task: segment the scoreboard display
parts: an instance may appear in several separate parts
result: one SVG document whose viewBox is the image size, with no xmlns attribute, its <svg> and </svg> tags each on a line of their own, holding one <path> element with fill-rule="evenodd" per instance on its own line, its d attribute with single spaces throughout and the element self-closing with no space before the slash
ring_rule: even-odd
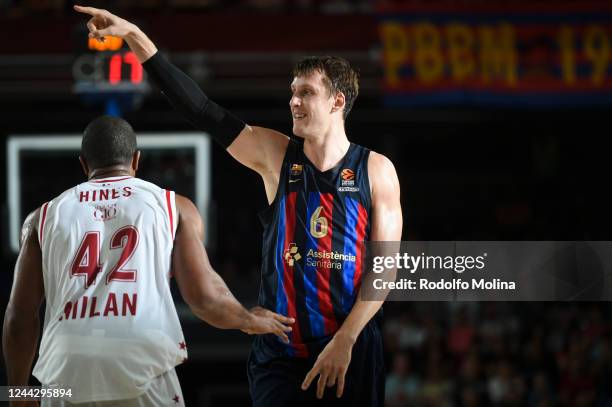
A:
<svg viewBox="0 0 612 407">
<path fill-rule="evenodd" d="M 149 88 L 143 69 L 135 54 L 126 47 L 124 42 L 121 38 L 106 36 L 104 42 L 88 37 L 87 46 L 87 51 L 78 56 L 73 64 L 74 92 L 79 93 L 93 94 L 100 93 L 123 93 L 127 92 L 141 94 L 148 92 Z"/>
</svg>

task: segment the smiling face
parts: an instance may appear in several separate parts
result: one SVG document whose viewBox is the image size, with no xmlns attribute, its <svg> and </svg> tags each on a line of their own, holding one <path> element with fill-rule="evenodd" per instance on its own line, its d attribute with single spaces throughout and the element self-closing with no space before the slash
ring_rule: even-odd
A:
<svg viewBox="0 0 612 407">
<path fill-rule="evenodd" d="M 292 96 L 289 103 L 291 110 L 293 121 L 293 133 L 297 136 L 304 138 L 310 138 L 319 136 L 328 132 L 334 120 L 338 120 L 342 121 L 342 109 L 344 105 L 344 96 L 340 93 L 333 94 L 326 83 L 326 76 L 320 71 L 314 71 L 308 75 L 295 77 L 291 85 Z"/>
</svg>

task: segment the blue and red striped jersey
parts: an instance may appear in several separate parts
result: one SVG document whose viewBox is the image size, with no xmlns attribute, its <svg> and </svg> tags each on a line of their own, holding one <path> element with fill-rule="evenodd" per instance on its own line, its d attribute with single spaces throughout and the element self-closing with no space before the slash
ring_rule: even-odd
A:
<svg viewBox="0 0 612 407">
<path fill-rule="evenodd" d="M 275 336 L 269 335 L 256 338 L 254 349 L 264 358 L 284 355 L 303 357 L 317 354 L 338 329 L 351 310 L 358 294 L 365 257 L 364 241 L 369 239 L 371 200 L 367 169 L 369 150 L 352 142 L 344 157 L 336 167 L 324 172 L 319 171 L 303 153 L 303 141 L 292 139 L 289 143 L 281 170 L 277 194 L 273 203 L 260 215 L 264 225 L 263 244 L 262 281 L 259 300 L 261 306 L 294 318 L 296 322 L 290 335 L 290 344 L 285 344 Z"/>
</svg>

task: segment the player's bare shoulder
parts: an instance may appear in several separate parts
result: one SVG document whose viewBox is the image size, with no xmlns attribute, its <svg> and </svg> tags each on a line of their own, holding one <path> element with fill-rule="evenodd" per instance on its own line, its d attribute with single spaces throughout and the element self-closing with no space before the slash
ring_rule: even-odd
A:
<svg viewBox="0 0 612 407">
<path fill-rule="evenodd" d="M 370 182 L 370 189 L 373 197 L 378 193 L 387 193 L 395 190 L 399 191 L 399 182 L 395 168 L 395 167 L 390 159 L 384 155 L 371 150 L 368 161 L 368 175 Z"/>
<path fill-rule="evenodd" d="M 204 225 L 201 215 L 193 202 L 188 198 L 176 193 L 175 198 L 179 221 L 177 232 L 177 238 L 180 238 L 184 233 L 186 228 L 195 231 L 196 235 L 203 239 Z"/>
<path fill-rule="evenodd" d="M 40 219 L 40 214 L 42 206 L 41 206 L 28 214 L 24 222 L 22 227 L 20 241 L 21 246 L 25 241 L 33 236 L 35 237 L 37 235 L 39 219 Z"/>
<path fill-rule="evenodd" d="M 193 220 L 200 217 L 199 213 L 193 202 L 188 198 L 179 194 L 175 195 L 176 204 L 179 214 L 179 216 L 183 217 L 187 220 Z"/>
</svg>

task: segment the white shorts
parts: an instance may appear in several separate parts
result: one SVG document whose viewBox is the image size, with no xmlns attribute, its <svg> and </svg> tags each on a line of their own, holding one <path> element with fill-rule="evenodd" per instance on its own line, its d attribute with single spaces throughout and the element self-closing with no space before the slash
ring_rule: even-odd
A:
<svg viewBox="0 0 612 407">
<path fill-rule="evenodd" d="M 108 401 L 102 401 L 78 403 L 72 403 L 63 400 L 41 399 L 41 407 L 138 407 L 156 407 L 158 406 L 181 407 L 185 406 L 181 389 L 175 369 L 169 371 L 153 379 L 147 386 L 147 390 L 137 398 Z"/>
</svg>

